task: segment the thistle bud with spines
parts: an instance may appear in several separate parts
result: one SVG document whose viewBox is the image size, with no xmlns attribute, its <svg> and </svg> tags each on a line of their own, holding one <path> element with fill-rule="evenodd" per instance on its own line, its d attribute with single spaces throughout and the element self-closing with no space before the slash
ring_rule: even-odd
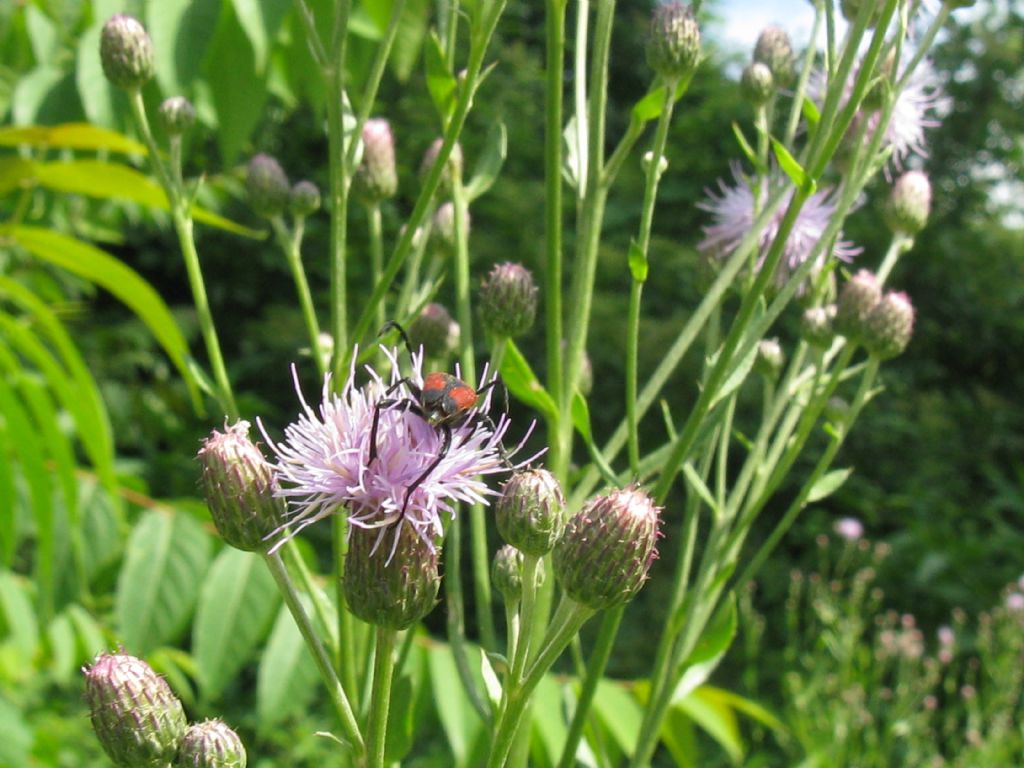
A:
<svg viewBox="0 0 1024 768">
<path fill-rule="evenodd" d="M 407 629 L 429 613 L 435 605 L 440 584 L 439 555 L 435 546 L 424 540 L 412 525 L 399 522 L 396 529 L 369 529 L 357 526 L 351 528 L 348 553 L 345 560 L 343 584 L 347 606 L 355 616 L 378 627 L 393 630 Z"/>
<path fill-rule="evenodd" d="M 92 665 L 84 669 L 86 698 L 94 731 L 107 754 L 118 768 L 164 768 L 174 759 L 187 724 L 182 704 L 165 681 L 145 661 L 122 652 L 97 655 Z"/>
<path fill-rule="evenodd" d="M 495 588 L 502 596 L 507 605 L 513 605 L 519 602 L 522 594 L 523 553 L 511 545 L 505 545 L 497 551 L 492 562 L 491 577 Z M 538 572 L 543 573 L 543 569 L 538 569 Z"/>
<path fill-rule="evenodd" d="M 742 94 L 752 106 L 759 107 L 765 104 L 773 95 L 775 88 L 775 82 L 770 68 L 762 62 L 753 61 L 742 72 L 740 84 Z"/>
<path fill-rule="evenodd" d="M 554 572 L 565 593 L 576 602 L 595 611 L 626 603 L 639 591 L 646 579 L 649 568 L 656 556 L 656 545 L 661 510 L 644 491 L 636 487 L 628 487 L 592 499 L 569 522 L 553 553 Z"/>
<path fill-rule="evenodd" d="M 912 336 L 915 317 L 914 309 L 910 299 L 906 293 L 891 291 L 886 293 L 869 314 L 866 320 L 862 341 L 869 354 L 880 360 L 886 360 L 897 356 L 905 350 Z"/>
<path fill-rule="evenodd" d="M 646 54 L 649 66 L 659 75 L 668 80 L 676 81 L 690 74 L 696 67 L 700 59 L 701 47 L 699 26 L 690 7 L 677 0 L 670 0 L 657 5 L 652 14 Z"/>
<path fill-rule="evenodd" d="M 237 733 L 221 720 L 213 719 L 189 725 L 181 741 L 174 768 L 246 768 L 247 754 L 243 744 Z"/>
<path fill-rule="evenodd" d="M 130 91 L 137 91 L 154 76 L 154 54 L 152 40 L 141 23 L 133 17 L 125 14 L 117 14 L 109 19 L 102 28 L 100 42 L 100 57 L 104 75 L 116 87 Z"/>
<path fill-rule="evenodd" d="M 497 338 L 517 338 L 529 331 L 535 320 L 537 305 L 537 289 L 531 272 L 520 264 L 507 262 L 494 266 L 480 287 L 479 300 L 481 320 L 485 330 Z"/>
<path fill-rule="evenodd" d="M 301 180 L 293 185 L 289 193 L 289 208 L 293 216 L 300 217 L 308 216 L 320 209 L 321 198 L 319 189 L 314 182 L 307 180 Z"/>
<path fill-rule="evenodd" d="M 529 468 L 514 473 L 505 485 L 496 504 L 495 517 L 499 533 L 506 542 L 526 554 L 539 557 L 550 551 L 561 537 L 566 526 L 565 498 L 558 481 L 553 474 L 542 468 Z"/>
<path fill-rule="evenodd" d="M 409 328 L 409 338 L 414 347 L 422 346 L 427 357 L 444 359 L 458 347 L 461 333 L 459 324 L 452 318 L 449 312 L 441 303 L 430 303 L 425 306 Z"/>
<path fill-rule="evenodd" d="M 800 329 L 801 338 L 813 347 L 826 348 L 831 344 L 835 334 L 833 323 L 836 313 L 836 307 L 833 303 L 828 305 L 811 307 L 805 310 L 801 318 Z"/>
<path fill-rule="evenodd" d="M 274 157 L 262 153 L 254 156 L 248 164 L 246 185 L 248 198 L 251 207 L 257 214 L 269 219 L 283 214 L 289 205 L 290 185 L 287 176 L 280 164 Z"/>
<path fill-rule="evenodd" d="M 243 551 L 266 551 L 266 537 L 284 524 L 285 506 L 283 500 L 275 495 L 278 490 L 278 483 L 273 468 L 249 437 L 250 424 L 244 420 L 224 428 L 224 432 L 214 431 L 205 439 L 197 457 L 203 465 L 202 482 L 204 495 L 216 528 L 226 543 Z"/>
<path fill-rule="evenodd" d="M 758 373 L 770 380 L 774 380 L 778 378 L 785 363 L 785 354 L 778 339 L 762 339 L 758 344 L 754 367 Z"/>
<path fill-rule="evenodd" d="M 920 171 L 908 171 L 898 178 L 892 189 L 885 208 L 885 220 L 893 233 L 911 236 L 918 234 L 926 225 L 930 212 L 932 192 L 928 176 Z"/>
<path fill-rule="evenodd" d="M 189 100 L 182 96 L 173 96 L 164 100 L 159 107 L 159 116 L 160 122 L 166 134 L 171 137 L 180 136 L 189 130 L 195 122 L 195 109 Z"/>
<path fill-rule="evenodd" d="M 367 204 L 376 204 L 395 196 L 398 184 L 395 155 L 394 137 L 389 122 L 382 118 L 374 118 L 366 121 L 363 128 L 362 137 L 364 149 L 362 159 L 353 179 L 353 189 L 356 195 Z"/>
<path fill-rule="evenodd" d="M 875 275 L 867 270 L 860 270 L 845 283 L 839 293 L 834 324 L 835 330 L 851 340 L 860 341 L 863 335 L 867 317 L 881 298 L 881 288 Z"/>
<path fill-rule="evenodd" d="M 795 72 L 794 54 L 789 36 L 783 29 L 777 26 L 769 26 L 762 31 L 756 42 L 752 59 L 767 66 L 771 72 L 776 85 L 784 88 L 789 86 L 793 79 Z"/>
</svg>

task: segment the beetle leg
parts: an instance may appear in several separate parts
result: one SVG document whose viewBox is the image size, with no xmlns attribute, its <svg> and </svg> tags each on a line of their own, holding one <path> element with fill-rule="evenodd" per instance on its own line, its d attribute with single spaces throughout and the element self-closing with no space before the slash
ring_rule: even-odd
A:
<svg viewBox="0 0 1024 768">
<path fill-rule="evenodd" d="M 438 466 L 447 454 L 451 446 L 452 440 L 452 432 L 449 424 L 441 424 L 440 427 L 443 431 L 442 445 L 437 455 L 422 473 L 408 487 L 399 518 L 400 519 L 404 518 L 407 507 L 413 493 L 429 476 Z"/>
</svg>

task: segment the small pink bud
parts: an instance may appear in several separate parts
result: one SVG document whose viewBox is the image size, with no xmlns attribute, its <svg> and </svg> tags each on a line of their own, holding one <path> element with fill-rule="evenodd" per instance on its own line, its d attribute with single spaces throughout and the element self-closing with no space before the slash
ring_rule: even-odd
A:
<svg viewBox="0 0 1024 768">
<path fill-rule="evenodd" d="M 461 333 L 459 324 L 451 316 L 447 309 L 440 303 L 431 303 L 426 305 L 409 328 L 409 337 L 414 347 L 422 346 L 427 357 L 442 359 L 446 358 L 458 347 Z"/>
<path fill-rule="evenodd" d="M 699 61 L 701 52 L 699 28 L 691 8 L 678 0 L 669 0 L 656 6 L 652 14 L 650 29 L 646 53 L 648 63 L 655 72 L 667 80 L 676 80 L 690 74 L 696 67 Z"/>
<path fill-rule="evenodd" d="M 355 194 L 367 203 L 374 204 L 390 198 L 396 194 L 398 185 L 393 134 L 389 122 L 381 117 L 365 121 L 362 136 L 364 148 L 362 160 L 357 170 L 353 181 Z"/>
<path fill-rule="evenodd" d="M 301 217 L 309 216 L 320 208 L 321 200 L 319 188 L 312 181 L 302 180 L 292 186 L 289 195 L 289 209 L 294 216 Z"/>
<path fill-rule="evenodd" d="M 860 270 L 844 284 L 839 294 L 834 324 L 837 331 L 852 340 L 860 341 L 865 333 L 867 317 L 881 298 L 881 288 L 874 274 L 866 270 Z"/>
<path fill-rule="evenodd" d="M 913 236 L 920 232 L 926 225 L 930 211 L 932 192 L 927 175 L 919 171 L 910 171 L 901 175 L 894 185 L 887 202 L 885 210 L 885 219 L 891 230 L 895 233 Z"/>
<path fill-rule="evenodd" d="M 182 739 L 175 768 L 246 768 L 247 758 L 245 747 L 236 732 L 220 720 L 214 719 L 190 725 Z"/>
<path fill-rule="evenodd" d="M 888 292 L 877 304 L 866 318 L 862 341 L 870 354 L 882 360 L 890 359 L 902 353 L 912 337 L 915 315 L 914 309 L 908 295 L 901 292 Z"/>
</svg>

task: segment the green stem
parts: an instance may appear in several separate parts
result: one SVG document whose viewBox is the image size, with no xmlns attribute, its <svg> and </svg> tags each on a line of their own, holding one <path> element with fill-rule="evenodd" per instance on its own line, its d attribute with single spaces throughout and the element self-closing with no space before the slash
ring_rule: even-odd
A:
<svg viewBox="0 0 1024 768">
<path fill-rule="evenodd" d="M 311 353 L 316 363 L 320 379 L 322 380 L 326 371 L 326 363 L 322 354 L 319 341 L 320 331 L 307 278 L 302 261 L 300 246 L 300 232 L 297 228 L 295 236 L 290 236 L 281 218 L 277 216 L 270 221 L 279 244 L 287 259 L 296 288 L 304 321 L 308 335 Z"/>
<path fill-rule="evenodd" d="M 335 386 L 340 386 L 344 380 L 344 372 L 348 356 L 347 303 L 347 219 L 349 180 L 344 145 L 343 106 L 344 92 L 343 63 L 336 53 L 330 69 L 324 71 L 327 86 L 328 147 L 330 174 L 330 325 L 333 343 L 330 369 L 334 375 Z M 348 0 L 341 0 L 338 13 L 347 15 Z"/>
<path fill-rule="evenodd" d="M 913 247 L 914 239 L 906 235 L 896 234 L 892 239 L 881 264 L 876 274 L 879 285 L 884 285 L 897 261 L 902 254 L 908 251 Z"/>
<path fill-rule="evenodd" d="M 394 656 L 397 634 L 394 630 L 378 628 L 376 632 L 376 647 L 370 711 L 367 726 L 368 768 L 383 768 L 385 764 L 385 750 L 394 665 Z"/>
<path fill-rule="evenodd" d="M 371 275 L 374 286 L 380 281 L 383 273 L 383 233 L 381 209 L 379 203 L 374 203 L 367 207 L 368 227 L 368 232 L 370 244 L 370 253 Z M 383 301 L 377 305 L 376 322 L 378 329 L 383 328 L 386 320 L 386 307 Z"/>
<path fill-rule="evenodd" d="M 341 672 L 343 683 L 352 698 L 354 707 L 359 708 L 362 690 L 357 681 L 360 664 L 362 657 L 358 650 L 355 640 L 355 620 L 348 607 L 344 589 L 345 561 L 347 557 L 348 521 L 344 515 L 334 515 L 332 522 L 332 538 L 335 594 L 337 606 L 337 632 L 339 639 L 338 666 Z"/>
<path fill-rule="evenodd" d="M 188 203 L 184 198 L 184 190 L 175 184 L 160 159 L 159 150 L 151 133 L 140 90 L 129 91 L 129 102 L 134 121 L 147 146 L 150 163 L 170 203 L 173 223 L 185 264 L 200 329 L 211 365 L 220 405 L 229 419 L 234 422 L 240 417 L 221 351 L 218 337 L 208 301 L 200 262 L 193 235 L 193 224 Z"/>
<path fill-rule="evenodd" d="M 542 561 L 537 556 L 524 553 L 522 569 L 522 590 L 520 606 L 520 626 L 527 628 L 532 627 L 535 615 L 538 574 L 538 569 Z M 531 639 L 528 631 L 517 640 L 515 654 L 511 661 L 509 684 L 513 689 L 518 687 L 522 682 L 530 652 Z"/>
<path fill-rule="evenodd" d="M 817 43 L 825 15 L 822 0 L 815 0 L 815 18 L 791 106 L 784 138 L 785 146 L 791 146 L 797 130 L 802 112 L 810 75 L 814 67 L 814 62 L 817 51 Z M 831 4 L 831 0 L 827 1 Z"/>
<path fill-rule="evenodd" d="M 341 684 L 336 675 L 329 656 L 304 609 L 279 554 L 264 555 L 264 559 L 282 594 L 286 605 L 312 654 L 343 729 L 347 740 L 357 758 L 365 754 L 366 747 L 352 708 Z"/>
</svg>

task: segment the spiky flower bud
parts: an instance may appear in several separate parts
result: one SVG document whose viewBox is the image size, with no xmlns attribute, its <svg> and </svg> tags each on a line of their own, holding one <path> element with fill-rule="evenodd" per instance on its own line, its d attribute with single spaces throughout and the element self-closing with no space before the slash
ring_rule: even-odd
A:
<svg viewBox="0 0 1024 768">
<path fill-rule="evenodd" d="M 566 524 L 565 500 L 558 481 L 553 474 L 542 468 L 531 468 L 515 472 L 505 485 L 496 506 L 495 514 L 498 531 L 504 540 L 524 553 L 539 557 L 550 551 L 561 537 Z"/>
<path fill-rule="evenodd" d="M 112 17 L 105 23 L 101 32 L 100 47 L 101 64 L 106 77 L 114 86 L 130 91 L 137 90 L 154 76 L 154 55 L 152 41 L 142 24 L 130 15 L 119 14 Z"/>
<path fill-rule="evenodd" d="M 494 587 L 503 597 L 506 604 L 511 605 L 516 603 L 520 600 L 522 592 L 522 579 L 523 555 L 521 551 L 510 545 L 504 545 L 495 555 L 492 564 L 491 576 Z M 543 573 L 543 569 L 538 569 L 539 573 Z"/>
<path fill-rule="evenodd" d="M 181 742 L 175 768 L 245 768 L 247 761 L 247 755 L 243 744 L 237 733 L 221 720 L 212 719 L 199 723 L 193 723 L 186 731 Z"/>
<path fill-rule="evenodd" d="M 435 212 L 433 219 L 431 232 L 437 245 L 443 253 L 451 255 L 455 252 L 457 243 L 455 227 L 455 211 L 454 204 L 450 201 L 439 206 Z M 468 238 L 470 228 L 471 218 L 467 208 L 463 220 L 463 230 Z"/>
<path fill-rule="evenodd" d="M 414 347 L 422 346 L 427 356 L 442 359 L 451 354 L 458 346 L 460 338 L 460 326 L 451 316 L 447 309 L 439 303 L 431 303 L 426 305 L 409 328 L 409 334 L 410 340 Z"/>
<path fill-rule="evenodd" d="M 320 191 L 316 184 L 308 180 L 301 180 L 292 186 L 289 195 L 289 208 L 292 214 L 297 217 L 309 216 L 320 208 L 321 202 Z"/>
<path fill-rule="evenodd" d="M 189 100 L 182 96 L 173 96 L 164 100 L 161 104 L 158 112 L 161 125 L 168 136 L 180 136 L 191 128 L 195 120 L 195 109 Z"/>
<path fill-rule="evenodd" d="M 919 233 L 927 223 L 931 205 L 931 186 L 927 175 L 919 171 L 908 171 L 898 178 L 892 189 L 885 208 L 885 218 L 888 225 L 894 233 L 913 236 Z"/>
<path fill-rule="evenodd" d="M 463 170 L 463 154 L 460 144 L 456 143 L 452 148 L 442 178 L 442 185 L 450 185 L 453 179 L 461 179 Z M 440 153 L 444 140 L 438 137 L 430 146 L 425 153 L 420 168 L 420 176 L 423 180 L 429 175 Z"/>
<path fill-rule="evenodd" d="M 844 284 L 839 294 L 834 325 L 836 331 L 852 340 L 861 341 L 867 317 L 881 298 L 881 288 L 875 275 L 867 270 L 860 270 Z"/>
<path fill-rule="evenodd" d="M 743 96 L 752 106 L 757 107 L 764 105 L 770 98 L 774 92 L 775 84 L 771 69 L 765 64 L 755 60 L 747 66 L 742 72 L 740 84 Z"/>
<path fill-rule="evenodd" d="M 265 538 L 284 523 L 285 511 L 283 500 L 275 496 L 278 485 L 271 465 L 249 437 L 250 424 L 245 421 L 240 421 L 221 432 L 215 430 L 205 439 L 197 457 L 203 465 L 202 484 L 205 498 L 217 530 L 227 544 L 243 551 L 264 551 L 267 547 Z"/>
<path fill-rule="evenodd" d="M 274 157 L 266 154 L 258 154 L 250 160 L 247 171 L 247 193 L 250 205 L 258 215 L 269 218 L 281 215 L 286 209 L 289 203 L 290 189 L 288 178 L 280 164 Z"/>
<path fill-rule="evenodd" d="M 386 119 L 376 118 L 365 121 L 362 136 L 364 148 L 362 160 L 355 174 L 353 185 L 354 193 L 368 204 L 375 204 L 392 197 L 396 194 L 398 185 L 393 134 L 389 123 Z"/>
<path fill-rule="evenodd" d="M 98 655 L 92 665 L 82 670 L 85 676 L 85 695 L 94 731 L 107 754 L 118 768 L 164 768 L 173 760 L 186 727 L 186 717 L 181 703 L 165 680 L 144 661 L 123 652 Z"/>
<path fill-rule="evenodd" d="M 699 28 L 691 8 L 678 0 L 669 0 L 656 6 L 652 14 L 646 54 L 648 63 L 655 72 L 667 80 L 677 80 L 690 74 L 696 67 L 699 61 L 701 49 Z"/>
<path fill-rule="evenodd" d="M 507 262 L 493 267 L 487 278 L 482 282 L 479 295 L 481 319 L 485 330 L 498 338 L 517 338 L 529 331 L 535 320 L 537 305 L 537 289 L 531 272 L 519 264 Z"/>
<path fill-rule="evenodd" d="M 598 610 L 625 603 L 639 591 L 646 579 L 649 568 L 656 556 L 660 509 L 644 491 L 634 486 L 591 499 L 569 522 L 564 534 L 555 548 L 553 558 L 555 574 L 567 595 L 580 604 Z"/>
<path fill-rule="evenodd" d="M 810 345 L 820 348 L 826 348 L 831 344 L 835 334 L 833 323 L 836 313 L 836 307 L 833 303 L 825 306 L 811 307 L 804 311 L 801 319 L 800 330 L 801 337 Z"/>
<path fill-rule="evenodd" d="M 891 359 L 904 351 L 912 336 L 915 316 L 914 308 L 908 295 L 901 292 L 887 292 L 867 316 L 862 342 L 871 355 L 881 360 Z"/>
<path fill-rule="evenodd" d="M 789 36 L 782 28 L 775 26 L 769 26 L 762 31 L 755 45 L 753 60 L 762 63 L 768 67 L 774 79 L 775 84 L 780 87 L 788 87 L 791 83 L 795 74 L 794 54 Z"/>
<path fill-rule="evenodd" d="M 406 629 L 428 614 L 434 608 L 440 584 L 439 555 L 436 548 L 422 538 L 413 526 L 398 521 L 399 531 L 352 526 L 343 579 L 344 592 L 349 608 L 355 616 L 378 627 L 396 630 Z"/>
<path fill-rule="evenodd" d="M 754 366 L 756 371 L 767 378 L 773 380 L 779 376 L 785 363 L 785 354 L 777 339 L 764 339 L 759 342 Z"/>
</svg>

